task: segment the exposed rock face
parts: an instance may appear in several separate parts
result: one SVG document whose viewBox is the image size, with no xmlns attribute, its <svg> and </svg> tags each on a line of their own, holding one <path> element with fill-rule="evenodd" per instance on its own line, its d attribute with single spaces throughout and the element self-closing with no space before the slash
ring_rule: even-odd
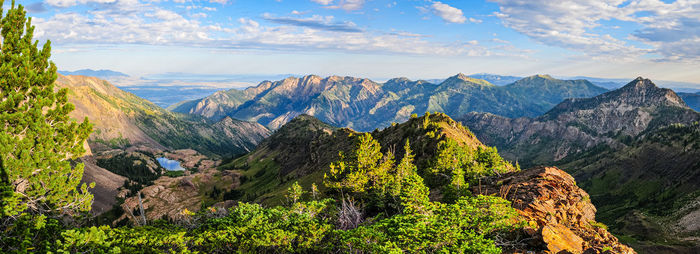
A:
<svg viewBox="0 0 700 254">
<path fill-rule="evenodd" d="M 577 186 L 573 177 L 566 173 L 554 167 L 538 167 L 484 180 L 480 185 L 471 187 L 474 193 L 498 195 L 512 202 L 513 206 L 530 225 L 525 229 L 535 240 L 536 245 L 543 247 L 547 253 L 605 253 L 636 253 L 632 249 L 622 244 L 603 227 L 599 226 L 595 221 L 595 215 L 596 209 L 590 201 L 588 194 Z"/>
<path fill-rule="evenodd" d="M 565 123 L 575 122 L 584 125 L 598 135 L 604 134 L 613 131 L 632 136 L 636 135 L 647 129 L 655 117 L 666 117 L 658 112 L 667 108 L 674 108 L 685 109 L 687 113 L 672 116 L 676 122 L 690 122 L 696 120 L 696 116 L 679 96 L 669 89 L 658 87 L 649 80 L 640 77 L 621 88 L 592 98 L 578 99 L 568 99 L 558 105 L 541 117 L 540 120 L 554 120 Z"/>
<path fill-rule="evenodd" d="M 257 123 L 236 120 L 229 117 L 226 117 L 212 125 L 212 129 L 219 130 L 220 138 L 224 138 L 236 146 L 241 148 L 248 152 L 255 148 L 257 144 L 266 138 L 270 135 L 270 131 L 266 128 Z M 211 136 L 215 136 L 213 132 Z"/>
<path fill-rule="evenodd" d="M 600 144 L 605 144 L 614 148 L 619 148 L 625 145 L 616 138 L 623 135 L 634 137 L 648 130 L 672 123 L 690 123 L 700 119 L 700 114 L 690 109 L 672 90 L 658 87 L 648 79 L 638 78 L 619 89 L 590 98 L 576 99 L 567 99 L 542 116 L 535 118 L 508 118 L 486 113 L 471 113 L 456 119 L 472 130 L 483 143 L 496 146 L 505 158 L 519 161 L 525 165 L 549 164 L 573 154 L 579 153 Z"/>
<path fill-rule="evenodd" d="M 443 81 L 439 84 L 432 84 L 426 81 L 412 81 L 405 78 L 392 79 L 383 84 L 360 78 L 334 76 L 323 78 L 313 75 L 297 78 L 290 77 L 276 82 L 264 81 L 257 86 L 242 91 L 236 90 L 223 91 L 199 100 L 184 102 L 169 107 L 171 111 L 199 115 L 216 120 L 229 116 L 249 121 L 255 121 L 272 129 L 277 129 L 298 115 L 309 114 L 335 127 L 347 127 L 360 131 L 370 131 L 374 129 L 388 126 L 393 122 L 405 122 L 413 112 L 420 115 L 426 112 L 442 112 L 456 117 L 471 111 L 490 112 L 510 116 L 535 116 L 545 112 L 565 98 L 593 96 L 607 91 L 584 80 L 558 80 L 545 75 L 529 77 L 510 85 L 498 87 L 484 80 L 472 78 L 460 73 Z"/>
</svg>

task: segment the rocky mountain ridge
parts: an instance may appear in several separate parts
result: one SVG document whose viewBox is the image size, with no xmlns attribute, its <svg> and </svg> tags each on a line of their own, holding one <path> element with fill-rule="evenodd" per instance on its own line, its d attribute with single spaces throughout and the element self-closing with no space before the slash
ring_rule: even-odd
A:
<svg viewBox="0 0 700 254">
<path fill-rule="evenodd" d="M 404 122 L 412 113 L 421 114 L 428 112 L 443 112 L 452 116 L 458 116 L 471 111 L 490 112 L 508 116 L 535 116 L 545 112 L 565 98 L 576 97 L 590 97 L 607 91 L 584 80 L 558 80 L 546 75 L 539 75 L 526 78 L 512 84 L 503 86 L 496 86 L 484 80 L 472 78 L 460 73 L 437 84 L 421 80 L 413 81 L 406 78 L 395 78 L 382 83 L 360 78 L 332 76 L 325 78 L 313 75 L 296 78 L 292 77 L 273 82 L 265 81 L 256 86 L 243 90 L 235 90 L 221 91 L 200 100 L 182 102 L 168 108 L 172 111 L 203 116 L 216 120 L 228 116 L 238 119 L 255 121 L 275 130 L 298 115 L 305 114 L 312 115 L 334 126 L 351 128 L 361 131 L 367 131 L 388 126 L 393 122 Z"/>
<path fill-rule="evenodd" d="M 595 221 L 596 208 L 590 201 L 589 195 L 576 185 L 575 179 L 565 172 L 555 167 L 538 167 L 497 177 L 484 179 L 481 185 L 471 187 L 473 193 L 488 195 L 497 195 L 511 201 L 522 217 L 531 222 L 526 231 L 530 237 L 529 245 L 539 246 L 551 253 L 636 253 L 631 248 L 619 242 L 617 238 L 608 232 L 605 226 Z"/>
<path fill-rule="evenodd" d="M 599 223 L 595 221 L 595 209 L 585 191 L 577 187 L 573 177 L 558 169 L 551 167 L 544 167 L 513 172 L 485 178 L 471 186 L 471 194 L 494 195 L 510 200 L 527 224 L 525 228 L 526 236 L 515 246 L 507 247 L 518 253 L 532 251 L 539 253 L 604 253 L 608 251 L 615 253 L 636 253 L 632 249 L 622 244 Z M 233 189 L 240 191 L 240 200 L 271 205 L 281 201 L 285 192 L 296 181 L 302 186 L 309 186 L 313 183 L 320 187 L 319 193 L 326 191 L 321 183 L 330 163 L 340 158 L 339 152 L 348 155 L 353 146 L 355 137 L 362 134 L 346 128 L 334 128 L 311 116 L 301 115 L 280 128 L 260 145 L 254 152 L 219 167 L 221 171 L 237 175 L 241 184 Z M 372 136 L 381 143 L 382 147 L 391 147 L 396 155 L 402 153 L 398 145 L 409 139 L 416 156 L 416 163 L 422 175 L 428 173 L 424 170 L 432 165 L 432 159 L 442 140 L 454 140 L 463 146 L 476 150 L 487 148 L 470 131 L 444 114 L 432 114 L 413 118 L 406 122 L 372 132 Z M 441 127 L 435 131 L 422 131 L 425 125 L 436 124 Z M 431 199 L 441 199 L 440 189 L 431 189 Z"/>
<path fill-rule="evenodd" d="M 652 253 L 694 253 L 698 245 L 692 236 L 698 233 L 698 228 L 687 222 L 700 210 L 696 204 L 700 167 L 700 139 L 698 125 L 700 113 L 690 109 L 680 97 L 669 89 L 658 88 L 648 79 L 638 78 L 619 89 L 590 98 L 582 99 L 568 99 L 538 118 L 507 118 L 491 114 L 471 113 L 457 119 L 471 129 L 485 144 L 496 146 L 504 158 L 516 160 L 525 167 L 533 165 L 555 165 L 565 169 L 575 177 L 580 186 L 590 193 L 592 201 L 598 208 L 598 218 L 612 227 L 612 232 L 625 235 L 625 240 L 641 250 Z"/>
<path fill-rule="evenodd" d="M 456 119 L 470 128 L 484 142 L 498 147 L 504 157 L 530 165 L 558 161 L 570 155 L 582 152 L 600 144 L 604 144 L 614 147 L 624 147 L 623 136 L 634 137 L 648 130 L 672 123 L 690 123 L 700 119 L 700 114 L 690 109 L 681 98 L 670 89 L 660 88 L 647 79 L 638 78 L 619 89 L 590 98 L 574 98 L 565 100 L 543 115 L 535 118 L 509 118 L 486 113 L 470 113 Z"/>
</svg>

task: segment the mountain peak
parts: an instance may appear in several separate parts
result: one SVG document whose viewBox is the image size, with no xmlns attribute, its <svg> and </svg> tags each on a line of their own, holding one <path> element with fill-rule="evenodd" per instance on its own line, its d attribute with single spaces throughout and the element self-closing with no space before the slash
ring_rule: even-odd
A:
<svg viewBox="0 0 700 254">
<path fill-rule="evenodd" d="M 462 80 L 469 81 L 467 80 L 472 79 L 466 75 L 465 74 L 460 72 L 461 73 L 456 74 L 458 75 L 452 76 L 454 77 Z"/>
<path fill-rule="evenodd" d="M 544 115 L 543 117 L 551 119 L 555 118 L 562 114 L 593 109 L 608 109 L 622 112 L 638 108 L 646 108 L 653 109 L 659 107 L 674 107 L 686 109 L 690 109 L 686 104 L 676 93 L 669 89 L 657 87 L 651 80 L 639 77 L 623 87 L 591 98 L 574 98 L 565 100 Z"/>
<path fill-rule="evenodd" d="M 655 85 L 650 79 L 646 79 L 640 76 L 635 79 L 623 87 L 623 89 L 635 89 L 637 90 L 642 89 L 646 90 L 648 89 L 652 89 L 656 90 L 660 88 Z"/>
<path fill-rule="evenodd" d="M 685 103 L 676 93 L 669 89 L 659 87 L 650 80 L 642 77 L 637 78 L 621 88 L 611 93 L 621 98 L 629 101 L 633 101 L 645 106 L 660 105 L 674 106 L 686 108 L 688 107 Z"/>
<path fill-rule="evenodd" d="M 523 80 L 543 79 L 548 80 L 559 80 L 547 74 L 537 74 L 535 75 L 529 76 L 522 79 Z"/>
<path fill-rule="evenodd" d="M 441 83 L 445 84 L 448 83 L 453 83 L 457 82 L 462 83 L 464 82 L 476 84 L 487 86 L 493 86 L 493 84 L 492 84 L 487 81 L 470 77 L 462 73 L 458 73 L 458 74 L 451 77 L 450 77 Z"/>
</svg>

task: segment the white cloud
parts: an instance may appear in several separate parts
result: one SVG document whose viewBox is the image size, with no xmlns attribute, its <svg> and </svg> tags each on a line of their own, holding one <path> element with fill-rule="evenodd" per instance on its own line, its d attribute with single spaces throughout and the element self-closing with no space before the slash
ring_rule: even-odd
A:
<svg viewBox="0 0 700 254">
<path fill-rule="evenodd" d="M 174 12 L 155 7 L 145 6 L 139 6 L 139 8 L 114 10 L 110 9 L 89 11 L 85 14 L 80 14 L 75 12 L 59 13 L 48 19 L 38 18 L 34 19 L 38 37 L 48 38 L 57 43 L 70 44 L 82 44 L 86 43 L 101 44 L 151 44 L 155 45 L 186 44 L 197 45 L 208 39 L 207 31 L 197 20 L 189 20 Z"/>
<path fill-rule="evenodd" d="M 287 51 L 292 50 L 306 50 L 310 49 L 333 50 L 351 52 L 370 52 L 439 55 L 460 55 L 481 56 L 491 54 L 488 50 L 480 46 L 474 41 L 446 45 L 427 41 L 420 37 L 408 36 L 404 34 L 375 34 L 367 32 L 357 33 L 340 32 L 288 26 L 266 27 L 250 19 L 239 19 L 240 27 L 226 30 L 230 33 L 229 46 L 235 48 L 255 47 L 260 48 L 274 48 Z"/>
<path fill-rule="evenodd" d="M 366 52 L 388 54 L 395 54 L 485 56 L 493 53 L 475 41 L 444 43 L 429 41 L 427 37 L 408 33 L 387 33 L 357 29 L 352 22 L 335 22 L 332 16 L 313 16 L 309 18 L 295 18 L 267 16 L 262 18 L 272 21 L 278 25 L 263 25 L 255 20 L 247 18 L 239 18 L 237 23 L 212 25 L 201 23 L 197 18 L 199 13 L 184 15 L 148 4 L 128 10 L 94 10 L 83 13 L 72 12 L 56 14 L 49 18 L 37 18 L 33 21 L 37 28 L 36 35 L 42 40 L 50 38 L 54 44 L 63 47 L 71 47 L 94 44 L 109 45 L 140 44 L 148 45 L 200 47 L 223 49 L 252 49 L 294 51 L 313 51 Z"/>
<path fill-rule="evenodd" d="M 560 1 L 538 0 L 521 1 L 517 0 L 490 0 L 499 4 L 500 8 L 496 15 L 509 27 L 535 40 L 545 44 L 570 49 L 590 56 L 616 59 L 633 60 L 647 54 L 656 54 L 661 56 L 660 60 L 683 61 L 700 61 L 700 24 L 700 1 L 681 0 L 668 4 L 658 0 L 634 0 L 630 1 L 618 0 L 568 0 Z M 601 21 L 614 20 L 636 23 L 642 27 L 625 38 L 616 38 L 608 34 L 597 33 L 593 30 L 601 26 Z M 631 45 L 630 40 L 640 41 L 648 45 L 645 48 Z"/>
<path fill-rule="evenodd" d="M 203 13 L 199 12 L 201 13 L 196 13 L 189 15 L 193 18 L 206 18 L 208 15 L 205 13 Z"/>
<path fill-rule="evenodd" d="M 340 0 L 334 5 L 328 6 L 325 8 L 334 9 L 342 9 L 348 11 L 352 11 L 361 9 L 363 7 L 365 0 Z"/>
<path fill-rule="evenodd" d="M 442 18 L 444 21 L 452 23 L 464 23 L 467 19 L 463 14 L 462 10 L 443 3 L 436 1 L 430 6 L 434 14 Z"/>
<path fill-rule="evenodd" d="M 323 5 L 328 5 L 332 3 L 334 1 L 332 0 L 310 0 L 313 2 Z"/>
<path fill-rule="evenodd" d="M 225 4 L 229 1 L 227 0 L 208 0 L 212 3 Z"/>
<path fill-rule="evenodd" d="M 46 0 L 45 3 L 53 6 L 60 7 L 67 7 L 74 6 L 79 4 L 96 3 L 104 4 L 109 3 L 114 3 L 118 1 L 116 0 Z"/>
</svg>

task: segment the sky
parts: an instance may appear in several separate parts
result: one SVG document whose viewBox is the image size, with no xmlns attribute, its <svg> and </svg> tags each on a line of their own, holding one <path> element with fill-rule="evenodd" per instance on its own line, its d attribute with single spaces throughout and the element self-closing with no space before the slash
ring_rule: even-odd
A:
<svg viewBox="0 0 700 254">
<path fill-rule="evenodd" d="M 444 78 L 459 73 L 490 73 L 522 76 L 542 74 L 612 78 L 633 78 L 640 76 L 657 79 L 700 83 L 700 0 L 612 0 L 604 1 L 582 0 L 489 0 L 483 1 L 379 0 L 60 0 L 18 0 L 27 10 L 36 28 L 35 36 L 41 43 L 51 40 L 53 57 L 60 70 L 109 69 L 137 76 L 176 72 L 203 74 L 293 74 L 342 75 L 380 79 L 405 76 L 414 79 Z"/>
</svg>

